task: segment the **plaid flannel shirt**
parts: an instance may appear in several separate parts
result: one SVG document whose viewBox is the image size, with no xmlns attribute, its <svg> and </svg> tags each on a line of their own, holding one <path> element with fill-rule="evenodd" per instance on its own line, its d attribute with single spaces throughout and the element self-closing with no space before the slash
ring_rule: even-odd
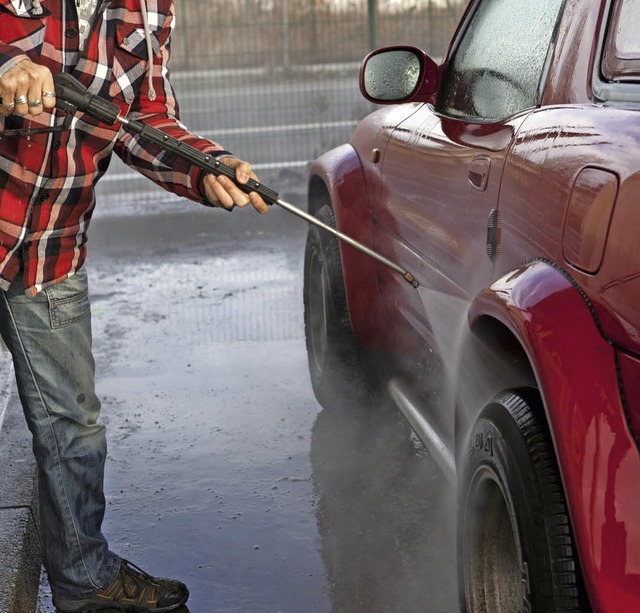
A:
<svg viewBox="0 0 640 613">
<path fill-rule="evenodd" d="M 107 169 L 111 155 L 114 151 L 123 161 L 176 195 L 207 204 L 202 185 L 202 171 L 115 127 L 107 126 L 79 113 L 73 120 L 68 131 L 28 136 L 0 136 L 0 287 L 6 289 L 21 270 L 25 293 L 33 296 L 47 286 L 63 280 L 80 268 L 85 261 L 87 232 L 95 203 L 94 185 Z M 36 15 L 30 0 L 0 0 L 0 76 L 26 58 L 47 66 L 53 73 L 70 72 L 93 93 L 109 99 L 121 107 L 123 115 L 144 121 L 201 150 L 217 155 L 224 153 L 220 146 L 188 132 L 179 120 L 178 106 L 169 79 L 170 34 L 174 26 L 174 4 L 172 0 L 147 0 L 153 52 L 152 81 L 156 96 L 150 100 L 147 73 L 149 65 L 140 0 L 99 0 L 96 20 L 82 53 L 79 48 L 77 15 L 73 0 L 42 0 L 43 14 Z M 0 119 L 0 130 L 61 126 L 64 114 L 54 110 L 29 119 L 13 115 Z"/>
</svg>

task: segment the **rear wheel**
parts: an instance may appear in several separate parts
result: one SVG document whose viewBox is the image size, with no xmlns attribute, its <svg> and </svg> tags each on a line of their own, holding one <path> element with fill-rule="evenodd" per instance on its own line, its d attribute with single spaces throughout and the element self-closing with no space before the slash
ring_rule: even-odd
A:
<svg viewBox="0 0 640 613">
<path fill-rule="evenodd" d="M 468 613 L 511 613 L 515 611 L 576 612 L 589 610 L 584 593 L 564 494 L 549 435 L 543 421 L 538 418 L 534 407 L 538 402 L 537 394 L 529 390 L 502 392 L 482 411 L 471 432 L 469 451 L 464 458 L 460 483 L 459 526 L 459 571 L 462 599 Z"/>
<path fill-rule="evenodd" d="M 330 233 L 310 224 L 306 243 L 304 267 L 304 307 L 305 333 L 310 375 L 314 392 L 320 403 L 326 408 L 363 399 L 369 387 L 368 382 L 365 351 L 359 344 L 353 332 L 347 306 L 338 239 Z M 334 213 L 328 205 L 324 205 L 315 215 L 318 220 L 334 228 L 336 224 Z"/>
</svg>

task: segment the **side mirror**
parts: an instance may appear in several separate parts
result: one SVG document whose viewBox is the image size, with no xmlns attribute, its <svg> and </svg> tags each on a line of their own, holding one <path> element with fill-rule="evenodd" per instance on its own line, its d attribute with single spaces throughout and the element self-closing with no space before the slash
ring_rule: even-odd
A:
<svg viewBox="0 0 640 613">
<path fill-rule="evenodd" d="M 438 66 L 432 59 L 419 49 L 415 47 L 405 46 L 401 47 L 391 47 L 375 50 L 366 57 L 360 71 L 360 88 L 363 96 L 374 103 L 383 104 L 390 104 L 415 101 L 422 102 L 430 101 L 438 89 Z"/>
</svg>

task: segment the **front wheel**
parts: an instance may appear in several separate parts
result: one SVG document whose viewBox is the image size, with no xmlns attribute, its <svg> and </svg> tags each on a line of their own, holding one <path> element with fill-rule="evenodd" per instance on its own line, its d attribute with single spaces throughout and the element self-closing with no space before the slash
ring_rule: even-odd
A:
<svg viewBox="0 0 640 613">
<path fill-rule="evenodd" d="M 310 376 L 314 392 L 321 405 L 326 408 L 361 401 L 368 388 L 366 354 L 354 335 L 348 310 L 338 240 L 334 235 L 314 225 L 310 225 L 306 244 L 304 266 L 304 311 L 305 333 Z M 316 214 L 317 219 L 332 228 L 336 227 L 334 213 L 328 205 L 324 205 Z"/>
<path fill-rule="evenodd" d="M 461 597 L 468 613 L 490 612 L 495 613 L 529 612 L 562 613 L 588 611 L 565 498 L 549 434 L 534 407 L 540 401 L 533 390 L 504 391 L 484 408 L 471 431 L 468 452 L 462 461 L 458 524 L 459 552 L 459 577 L 462 590 Z"/>
</svg>

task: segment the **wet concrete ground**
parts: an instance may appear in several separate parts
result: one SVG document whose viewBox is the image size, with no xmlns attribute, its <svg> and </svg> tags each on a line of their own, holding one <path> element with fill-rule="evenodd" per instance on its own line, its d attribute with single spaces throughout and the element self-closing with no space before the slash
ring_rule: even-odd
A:
<svg viewBox="0 0 640 613">
<path fill-rule="evenodd" d="M 185 204 L 186 214 L 97 218 L 91 230 L 89 263 L 98 389 L 103 402 L 102 422 L 108 427 L 109 453 L 106 480 L 108 506 L 104 529 L 113 550 L 153 574 L 181 578 L 192 593 L 185 613 L 399 613 L 456 611 L 452 491 L 398 412 L 383 396 L 372 406 L 355 408 L 350 412 L 322 409 L 314 398 L 308 376 L 303 326 L 302 265 L 306 224 L 278 209 L 263 218 L 250 211 L 208 211 Z M 39 613 L 54 611 L 44 584 Z"/>
</svg>

